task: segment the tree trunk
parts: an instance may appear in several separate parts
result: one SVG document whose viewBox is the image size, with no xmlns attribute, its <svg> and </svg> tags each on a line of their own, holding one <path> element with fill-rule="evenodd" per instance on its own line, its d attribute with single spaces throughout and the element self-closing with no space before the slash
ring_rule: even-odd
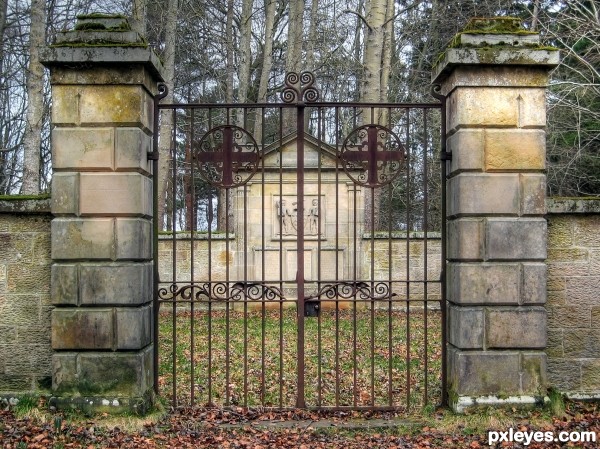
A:
<svg viewBox="0 0 600 449">
<path fill-rule="evenodd" d="M 276 0 L 267 0 L 265 26 L 264 37 L 265 35 L 265 41 L 263 53 L 263 60 L 259 85 L 257 102 L 266 102 L 268 83 L 272 66 L 272 55 L 274 32 L 275 13 L 277 2 Z M 259 145 L 262 140 L 262 119 L 261 112 L 257 110 L 257 118 L 255 122 L 254 136 Z"/>
<path fill-rule="evenodd" d="M 147 6 L 147 0 L 133 0 L 132 9 L 132 21 L 131 26 L 134 31 L 138 32 L 141 36 L 146 37 L 146 28 Z"/>
<path fill-rule="evenodd" d="M 240 59 L 238 77 L 239 77 L 238 100 L 241 103 L 246 103 L 248 100 L 248 93 L 250 77 L 250 69 L 252 60 L 251 45 L 252 19 L 252 12 L 253 0 L 243 0 L 240 27 Z M 238 111 L 237 122 L 238 126 L 244 127 L 245 123 L 243 111 Z"/>
<path fill-rule="evenodd" d="M 165 219 L 165 204 L 167 200 L 167 178 L 170 172 L 169 162 L 171 157 L 171 143 L 174 123 L 173 122 L 172 111 L 163 111 L 161 117 L 159 136 L 159 171 L 157 175 L 158 189 L 159 195 L 158 208 L 159 230 L 161 229 Z M 176 30 L 178 10 L 178 0 L 168 0 L 167 9 L 167 14 L 165 28 L 165 49 L 163 54 L 165 82 L 170 92 L 162 102 L 170 104 L 173 100 L 175 66 Z M 171 203 L 175 205 L 175 198 L 170 198 Z"/>
<path fill-rule="evenodd" d="M 45 46 L 46 14 L 46 2 L 41 0 L 32 0 L 31 7 L 31 20 L 29 42 L 29 71 L 26 86 L 28 102 L 26 125 L 24 137 L 23 181 L 21 190 L 23 194 L 38 194 L 40 178 L 40 157 L 42 122 L 44 109 L 43 104 L 43 67 L 39 60 L 39 50 Z"/>
<path fill-rule="evenodd" d="M 385 37 L 387 24 L 391 24 L 392 20 L 386 23 L 387 16 L 393 14 L 393 0 L 370 0 L 366 17 L 367 22 L 366 27 L 367 38 L 365 43 L 364 62 L 364 72 L 361 90 L 361 101 L 371 103 L 378 103 L 387 98 L 387 80 L 383 83 L 383 76 L 389 77 L 389 67 L 386 71 L 384 54 L 389 57 L 384 50 Z M 376 188 L 365 194 L 365 230 L 375 232 L 379 227 L 379 222 L 381 195 L 381 188 Z M 382 119 L 381 112 L 376 108 L 373 112 L 369 107 L 362 111 L 361 124 L 375 123 L 380 124 Z M 388 38 L 391 39 L 391 31 Z"/>
<path fill-rule="evenodd" d="M 304 17 L 304 0 L 290 0 L 289 5 L 288 37 L 287 42 L 287 50 L 285 66 L 286 73 L 294 72 L 299 73 L 303 69 L 302 64 L 303 19 Z M 283 114 L 283 134 L 286 135 L 296 130 L 296 121 L 295 112 L 290 109 L 284 109 Z"/>
<path fill-rule="evenodd" d="M 233 103 L 234 56 L 233 27 L 233 15 L 234 9 L 233 0 L 227 0 L 226 27 L 226 40 L 225 45 L 226 54 L 225 101 L 230 104 Z M 233 196 L 231 193 L 227 201 L 226 189 L 220 188 L 218 192 L 217 217 L 217 229 L 220 231 L 233 232 L 234 228 L 234 217 L 232 204 Z"/>
</svg>

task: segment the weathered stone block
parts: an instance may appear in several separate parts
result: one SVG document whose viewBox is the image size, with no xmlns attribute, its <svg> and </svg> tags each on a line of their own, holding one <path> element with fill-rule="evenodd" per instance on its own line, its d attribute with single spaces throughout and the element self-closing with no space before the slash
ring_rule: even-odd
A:
<svg viewBox="0 0 600 449">
<path fill-rule="evenodd" d="M 152 301 L 152 263 L 131 263 L 115 263 L 99 265 L 83 264 L 80 271 L 80 280 L 81 304 L 86 305 L 140 305 Z"/>
<path fill-rule="evenodd" d="M 461 396 L 482 396 L 486 395 L 509 396 L 521 394 L 520 361 L 520 354 L 516 352 L 480 351 L 472 351 L 464 352 L 459 350 L 449 351 L 449 356 L 453 369 L 449 371 L 449 386 L 452 393 Z"/>
<path fill-rule="evenodd" d="M 462 171 L 483 171 L 484 141 L 484 131 L 480 129 L 461 129 L 448 138 L 447 143 L 447 151 L 452 152 L 451 169 L 451 173 Z"/>
<path fill-rule="evenodd" d="M 52 313 L 52 348 L 58 350 L 91 349 L 112 349 L 114 343 L 113 320 L 113 309 L 69 309 L 55 308 Z"/>
<path fill-rule="evenodd" d="M 460 263 L 448 263 L 448 300 L 458 304 L 507 304 L 518 305 L 520 298 L 521 270 L 520 264 Z"/>
<path fill-rule="evenodd" d="M 152 232 L 151 221 L 139 218 L 134 219 L 118 218 L 116 225 L 117 239 L 116 254 L 116 258 L 120 260 L 126 259 L 131 260 L 148 260 L 152 259 Z"/>
<path fill-rule="evenodd" d="M 457 348 L 462 349 L 474 349 L 483 347 L 484 326 L 484 312 L 483 308 L 462 307 L 457 307 L 451 305 L 448 310 L 448 342 Z"/>
<path fill-rule="evenodd" d="M 138 173 L 80 173 L 80 203 L 79 208 L 81 215 L 143 216 L 152 216 L 152 209 L 151 197 L 152 187 L 149 178 Z"/>
<path fill-rule="evenodd" d="M 523 284 L 521 292 L 521 304 L 545 304 L 547 299 L 547 268 L 545 263 L 522 263 L 523 277 Z"/>
<path fill-rule="evenodd" d="M 448 216 L 478 215 L 518 215 L 520 210 L 519 183 L 519 174 L 484 174 L 462 173 L 450 179 L 448 186 Z"/>
<path fill-rule="evenodd" d="M 488 260 L 542 260 L 546 259 L 546 220 L 542 218 L 537 219 L 533 218 L 520 219 L 500 218 L 488 218 L 486 228 L 486 255 Z"/>
<path fill-rule="evenodd" d="M 448 230 L 448 259 L 453 260 L 483 260 L 484 256 L 484 250 L 485 232 L 484 219 L 456 219 L 448 222 L 447 228 Z"/>
<path fill-rule="evenodd" d="M 54 169 L 68 169 L 77 171 L 82 169 L 111 170 L 114 166 L 113 154 L 114 154 L 114 128 L 57 128 L 52 131 L 53 159 L 52 159 Z M 71 101 L 76 102 L 75 98 Z"/>
<path fill-rule="evenodd" d="M 567 358 L 549 358 L 547 362 L 548 366 L 547 374 L 548 376 L 548 385 L 556 388 L 560 391 L 567 392 L 571 392 L 580 389 L 581 385 L 581 367 L 579 361 Z"/>
<path fill-rule="evenodd" d="M 588 276 L 590 269 L 590 264 L 587 262 L 555 262 L 551 259 L 548 259 L 547 263 L 548 271 L 548 277 L 551 278 L 562 276 L 566 278 L 574 276 Z"/>
<path fill-rule="evenodd" d="M 573 222 L 567 217 L 552 215 L 550 215 L 548 221 L 548 245 L 552 248 L 565 248 L 573 245 Z"/>
<path fill-rule="evenodd" d="M 596 248 L 600 247 L 600 234 L 597 229 L 600 229 L 600 215 L 592 215 L 587 217 L 578 219 L 574 221 L 573 232 L 574 244 L 578 246 L 591 247 Z"/>
<path fill-rule="evenodd" d="M 79 86 L 78 90 L 79 96 L 79 116 L 81 126 L 103 124 L 121 126 L 139 126 L 151 131 L 152 127 L 151 115 L 152 110 L 148 110 L 147 102 L 150 97 L 142 86 L 115 85 L 111 86 Z"/>
<path fill-rule="evenodd" d="M 547 290 L 548 292 L 555 291 L 564 291 L 564 290 L 566 286 L 566 277 L 550 277 L 547 281 Z"/>
<path fill-rule="evenodd" d="M 548 324 L 550 328 L 591 328 L 591 312 L 590 307 L 560 306 L 549 306 L 548 309 L 550 311 Z"/>
<path fill-rule="evenodd" d="M 0 260 L 7 264 L 18 263 L 25 263 L 30 262 L 33 258 L 33 249 L 30 236 L 26 234 L 17 232 L 13 232 L 9 233 L 0 233 Z"/>
<path fill-rule="evenodd" d="M 546 176 L 539 174 L 520 174 L 521 196 L 521 216 L 536 215 L 544 215 L 546 212 Z"/>
<path fill-rule="evenodd" d="M 43 344 L 13 345 L 10 346 L 10 352 L 6 350 L 8 348 L 2 348 L 4 353 L 11 353 L 11 357 L 7 358 L 4 366 L 5 374 L 10 375 L 26 375 L 33 379 L 36 376 L 50 375 L 51 357 L 52 352 L 49 344 L 45 341 Z"/>
<path fill-rule="evenodd" d="M 52 88 L 52 122 L 56 127 L 63 126 L 78 126 L 80 122 L 79 113 L 79 92 L 77 86 L 67 85 L 54 85 Z"/>
<path fill-rule="evenodd" d="M 582 390 L 596 393 L 600 391 L 600 359 L 593 360 L 581 360 L 581 386 Z"/>
<path fill-rule="evenodd" d="M 486 310 L 486 348 L 526 348 L 530 349 L 545 348 L 546 344 L 546 310 L 542 307 L 506 308 L 491 308 Z"/>
<path fill-rule="evenodd" d="M 526 352 L 521 354 L 521 362 L 520 371 L 522 375 L 521 380 L 521 388 L 524 394 L 531 394 L 537 396 L 546 396 L 547 374 L 547 355 L 542 352 Z"/>
<path fill-rule="evenodd" d="M 548 83 L 548 67 L 524 66 L 481 65 L 475 66 L 471 65 L 465 66 L 458 66 L 454 67 L 452 72 L 448 74 L 448 78 L 444 85 L 447 94 L 448 89 L 454 88 L 478 86 L 495 87 L 546 87 Z"/>
<path fill-rule="evenodd" d="M 151 343 L 152 329 L 152 309 L 150 305 L 138 308 L 116 308 L 116 346 L 118 350 L 136 350 L 144 348 Z"/>
<path fill-rule="evenodd" d="M 40 315 L 41 307 L 40 300 L 30 293 L 26 295 L 10 295 L 4 294 L 0 295 L 0 323 L 13 325 L 17 323 L 22 326 L 38 326 L 40 323 Z"/>
<path fill-rule="evenodd" d="M 79 298 L 78 292 L 79 286 L 78 266 L 75 264 L 53 264 L 51 268 L 51 291 L 52 303 L 56 305 L 77 305 Z"/>
<path fill-rule="evenodd" d="M 54 391 L 60 391 L 64 392 L 69 388 L 66 386 L 72 386 L 76 384 L 79 376 L 77 366 L 77 353 L 55 352 L 52 356 L 52 387 Z"/>
<path fill-rule="evenodd" d="M 498 129 L 485 129 L 485 171 L 491 171 L 543 170 L 545 167 L 545 130 L 534 130 L 512 129 L 508 130 Z"/>
<path fill-rule="evenodd" d="M 52 181 L 52 187 L 51 210 L 54 215 L 78 215 L 79 195 L 79 173 L 62 173 L 58 172 L 53 174 Z"/>
<path fill-rule="evenodd" d="M 111 259 L 114 251 L 114 220 L 110 218 L 71 219 L 57 218 L 52 221 L 52 259 L 57 260 L 82 259 Z"/>
<path fill-rule="evenodd" d="M 555 262 L 582 262 L 587 263 L 590 256 L 588 248 L 570 247 L 568 248 L 548 248 L 548 260 Z"/>
<path fill-rule="evenodd" d="M 152 386 L 153 379 L 152 346 L 148 346 L 145 350 L 132 353 L 80 353 L 79 358 L 79 374 L 75 388 L 81 395 L 111 395 L 129 397 L 138 397 L 148 393 Z"/>
<path fill-rule="evenodd" d="M 566 303 L 566 293 L 563 289 L 563 291 L 548 291 L 547 294 L 547 304 L 550 305 L 565 305 Z"/>
<path fill-rule="evenodd" d="M 600 306 L 596 306 L 591 308 L 591 327 L 594 328 L 600 328 Z"/>
<path fill-rule="evenodd" d="M 448 100 L 448 131 L 468 127 L 495 127 L 542 128 L 546 125 L 545 88 L 535 88 L 485 87 L 462 87 L 452 92 Z M 482 105 L 491 105 L 491 107 L 482 107 Z"/>
<path fill-rule="evenodd" d="M 565 328 L 563 331 L 564 340 L 563 341 L 564 353 L 565 357 L 578 358 L 597 358 L 600 353 L 600 329 L 575 329 Z"/>
<path fill-rule="evenodd" d="M 30 294 L 33 292 L 50 292 L 50 269 L 49 265 L 25 264 L 26 263 L 18 264 L 8 264 L 7 277 L 7 290 L 9 293 Z"/>
<path fill-rule="evenodd" d="M 148 155 L 152 150 L 152 137 L 141 130 L 137 128 L 117 128 L 115 131 L 116 135 L 115 156 L 115 166 L 116 170 L 141 170 L 142 173 L 149 174 L 151 171 L 151 161 L 148 160 Z"/>
<path fill-rule="evenodd" d="M 566 279 L 566 296 L 568 304 L 581 307 L 600 306 L 600 276 L 589 276 L 585 277 L 574 277 Z"/>
<path fill-rule="evenodd" d="M 563 334 L 562 329 L 547 328 L 547 344 L 546 353 L 549 358 L 558 358 L 563 357 L 564 353 L 563 348 Z M 551 309 L 548 313 L 549 317 L 553 314 Z"/>
</svg>

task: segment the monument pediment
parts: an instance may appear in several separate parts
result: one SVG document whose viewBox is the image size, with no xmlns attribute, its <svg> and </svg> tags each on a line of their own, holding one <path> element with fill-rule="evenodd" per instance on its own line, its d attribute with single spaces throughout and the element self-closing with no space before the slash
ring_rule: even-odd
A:
<svg viewBox="0 0 600 449">
<path fill-rule="evenodd" d="M 297 151 L 298 137 L 296 133 L 291 133 L 265 147 L 264 154 L 265 168 L 271 169 L 286 168 L 295 168 L 297 163 Z M 309 134 L 305 134 L 304 141 L 304 164 L 306 169 L 316 169 L 320 167 L 323 169 L 333 169 L 336 167 L 337 151 L 334 147 Z"/>
</svg>

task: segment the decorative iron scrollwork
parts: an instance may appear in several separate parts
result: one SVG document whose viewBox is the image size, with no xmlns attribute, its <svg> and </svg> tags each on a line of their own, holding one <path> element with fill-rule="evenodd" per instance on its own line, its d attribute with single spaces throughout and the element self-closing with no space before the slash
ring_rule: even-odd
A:
<svg viewBox="0 0 600 449">
<path fill-rule="evenodd" d="M 324 286 L 315 294 L 304 299 L 308 301 L 313 300 L 331 300 L 342 299 L 346 300 L 354 298 L 362 300 L 389 300 L 398 294 L 392 292 L 388 283 L 382 282 L 378 282 L 371 285 L 369 283 L 360 281 L 343 281 L 333 284 L 328 284 Z"/>
<path fill-rule="evenodd" d="M 379 187 L 391 183 L 400 173 L 406 157 L 406 151 L 398 135 L 391 130 L 383 126 L 374 124 L 369 124 L 355 128 L 345 139 L 341 150 L 338 156 L 347 175 L 357 184 L 369 187 Z"/>
<path fill-rule="evenodd" d="M 318 90 L 314 87 L 315 77 L 313 73 L 308 71 L 303 71 L 300 75 L 295 72 L 290 72 L 286 74 L 285 81 L 285 86 L 281 93 L 281 98 L 284 103 L 309 102 L 316 102 L 319 98 L 320 95 Z"/>
<path fill-rule="evenodd" d="M 244 129 L 234 125 L 221 125 L 211 129 L 203 136 L 194 152 L 194 157 L 202 178 L 214 186 L 227 188 L 240 186 L 248 182 L 258 169 L 260 158 L 260 153 L 257 143 L 251 134 Z"/>
<path fill-rule="evenodd" d="M 177 284 L 172 284 L 168 287 L 159 288 L 158 295 L 159 301 L 168 302 L 190 302 L 213 301 L 225 302 L 251 300 L 252 301 L 281 301 L 286 300 L 279 288 L 262 283 L 250 282 L 237 282 L 230 285 L 227 282 L 207 283 L 197 283 L 180 286 Z"/>
</svg>

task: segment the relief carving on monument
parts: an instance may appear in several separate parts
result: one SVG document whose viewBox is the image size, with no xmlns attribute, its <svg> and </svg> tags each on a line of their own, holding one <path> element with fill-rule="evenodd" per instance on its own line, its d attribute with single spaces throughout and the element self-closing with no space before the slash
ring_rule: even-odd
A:
<svg viewBox="0 0 600 449">
<path fill-rule="evenodd" d="M 291 240 L 296 239 L 298 234 L 298 201 L 295 195 L 273 196 L 273 209 L 274 213 L 273 228 L 273 238 Z M 304 200 L 304 233 L 305 239 L 310 239 L 325 238 L 325 230 L 323 221 L 321 219 L 324 206 L 324 198 L 321 198 L 320 203 L 317 195 L 305 195 Z"/>
</svg>

